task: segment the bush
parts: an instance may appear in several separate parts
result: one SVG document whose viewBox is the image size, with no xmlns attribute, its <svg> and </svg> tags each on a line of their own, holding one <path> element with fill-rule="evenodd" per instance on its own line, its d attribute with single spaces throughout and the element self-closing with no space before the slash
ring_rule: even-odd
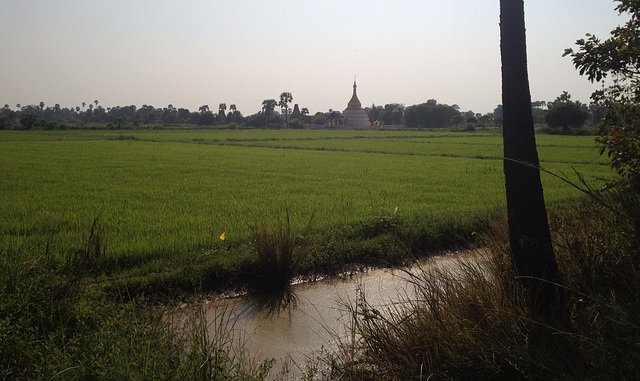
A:
<svg viewBox="0 0 640 381">
<path fill-rule="evenodd" d="M 302 120 L 298 119 L 294 119 L 290 121 L 289 125 L 291 129 L 303 129 L 304 127 L 304 123 Z"/>
</svg>

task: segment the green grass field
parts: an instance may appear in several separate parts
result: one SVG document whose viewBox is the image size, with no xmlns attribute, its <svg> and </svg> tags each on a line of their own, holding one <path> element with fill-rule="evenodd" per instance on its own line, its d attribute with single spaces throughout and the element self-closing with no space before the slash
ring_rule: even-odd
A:
<svg viewBox="0 0 640 381">
<path fill-rule="evenodd" d="M 112 131 L 0 131 L 0 312 L 0 378 L 49 379 L 137 378 L 142 379 L 263 379 L 273 362 L 245 362 L 246 348 L 230 349 L 225 318 L 206 323 L 203 308 L 196 308 L 185 331 L 168 323 L 166 309 L 225 290 L 265 293 L 284 287 L 295 277 L 342 272 L 356 264 L 397 266 L 417 256 L 475 244 L 489 245 L 495 254 L 504 251 L 504 192 L 500 134 L 492 132 L 469 133 L 367 130 L 282 131 L 208 130 Z M 581 193 L 545 172 L 543 180 L 560 270 L 566 287 L 572 326 L 552 330 L 571 350 L 556 352 L 557 345 L 536 346 L 538 325 L 525 310 L 521 314 L 513 275 L 500 266 L 490 282 L 485 267 L 474 273 L 455 272 L 455 280 L 438 275 L 426 304 L 443 309 L 412 310 L 394 320 L 358 307 L 352 315 L 366 323 L 351 324 L 351 338 L 360 337 L 356 327 L 367 327 L 360 344 L 381 343 L 389 352 L 356 347 L 330 354 L 332 371 L 355 370 L 358 378 L 389 366 L 417 376 L 425 365 L 448 376 L 468 377 L 470 370 L 495 377 L 517 375 L 533 378 L 564 378 L 565 364 L 575 364 L 576 373 L 629 379 L 638 373 L 637 337 L 637 279 L 634 258 L 637 222 L 587 202 L 571 200 Z M 576 178 L 575 169 L 596 186 L 615 176 L 606 159 L 595 154 L 593 137 L 537 136 L 543 167 Z M 637 199 L 616 191 L 606 193 L 620 198 L 621 211 L 636 211 Z M 414 362 L 417 353 L 442 355 L 438 361 Z M 417 338 L 421 346 L 390 341 L 389 332 L 401 340 Z M 265 304 L 292 301 L 284 291 Z M 377 361 L 373 353 L 392 354 L 389 361 Z M 374 321 L 392 323 L 376 331 Z M 425 323 L 412 328 L 412 316 Z M 495 263 L 505 265 L 504 258 L 496 254 Z M 553 347 L 550 357 L 539 357 Z M 210 336 L 210 323 L 218 329 Z"/>
<path fill-rule="evenodd" d="M 85 240 L 93 220 L 99 216 L 107 244 L 106 254 L 112 258 L 129 258 L 135 263 L 158 260 L 181 262 L 193 254 L 250 241 L 250 226 L 259 220 L 270 223 L 287 210 L 292 217 L 294 227 L 304 228 L 312 217 L 314 230 L 326 231 L 388 215 L 398 206 L 401 217 L 432 216 L 465 219 L 504 207 L 504 183 L 501 160 L 494 159 L 502 154 L 501 136 L 495 132 L 469 133 L 407 131 L 322 130 L 274 131 L 252 130 L 76 131 L 0 132 L 0 232 L 6 241 L 43 249 L 48 243 L 58 253 L 70 253 Z M 540 135 L 538 141 L 542 167 L 573 176 L 574 168 L 595 184 L 613 175 L 606 159 L 595 152 L 593 137 L 576 137 Z M 542 175 L 547 202 L 551 203 L 576 197 L 578 192 L 549 175 Z M 223 242 L 218 238 L 224 231 L 228 240 Z"/>
</svg>

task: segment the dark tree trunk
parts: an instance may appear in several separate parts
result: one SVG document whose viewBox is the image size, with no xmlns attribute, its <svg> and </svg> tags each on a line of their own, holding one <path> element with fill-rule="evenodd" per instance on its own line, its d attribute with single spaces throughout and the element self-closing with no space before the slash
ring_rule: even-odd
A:
<svg viewBox="0 0 640 381">
<path fill-rule="evenodd" d="M 500 18 L 502 79 L 504 166 L 506 189 L 510 245 L 515 268 L 528 294 L 529 302 L 533 308 L 544 315 L 549 316 L 560 297 L 560 291 L 556 285 L 559 280 L 557 265 L 552 246 L 539 170 L 539 162 L 535 140 L 527 66 L 523 0 L 500 0 Z"/>
</svg>

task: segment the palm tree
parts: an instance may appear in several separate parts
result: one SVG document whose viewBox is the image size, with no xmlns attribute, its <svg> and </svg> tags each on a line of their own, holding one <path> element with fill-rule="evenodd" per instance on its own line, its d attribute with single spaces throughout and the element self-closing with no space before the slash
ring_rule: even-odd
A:
<svg viewBox="0 0 640 381">
<path fill-rule="evenodd" d="M 524 287 L 528 294 L 530 305 L 544 317 L 551 318 L 552 309 L 561 299 L 558 270 L 552 246 L 539 170 L 539 161 L 536 146 L 527 68 L 526 41 L 523 0 L 500 0 L 500 21 L 502 77 L 504 166 L 510 245 L 515 268 Z"/>
<path fill-rule="evenodd" d="M 280 100 L 278 104 L 282 109 L 285 116 L 285 121 L 287 129 L 289 126 L 289 110 L 288 105 L 292 100 L 293 99 L 291 93 L 287 92 L 283 92 L 280 96 Z"/>
<path fill-rule="evenodd" d="M 274 99 L 264 99 L 262 103 L 262 112 L 265 117 L 266 117 L 266 124 L 269 125 L 270 120 L 273 114 L 274 114 L 274 110 L 277 103 Z"/>
</svg>

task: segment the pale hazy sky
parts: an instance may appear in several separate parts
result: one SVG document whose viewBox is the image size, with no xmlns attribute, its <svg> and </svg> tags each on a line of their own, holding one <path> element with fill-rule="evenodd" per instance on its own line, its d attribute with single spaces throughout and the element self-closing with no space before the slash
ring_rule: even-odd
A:
<svg viewBox="0 0 640 381">
<path fill-rule="evenodd" d="M 0 0 L 0 105 L 36 104 L 43 100 L 47 106 L 73 107 L 98 100 L 103 107 L 147 104 L 162 108 L 170 104 L 195 111 L 204 103 L 216 110 L 218 103 L 235 104 L 244 115 L 256 114 L 265 98 L 277 99 L 284 90 L 292 93 L 295 102 L 312 112 L 344 109 L 351 96 L 353 80 L 357 75 L 358 95 L 364 106 L 403 103 L 408 106 L 436 99 L 439 103 L 458 104 L 463 111 L 490 112 L 500 103 L 499 0 L 341 0 L 238 0 L 234 1 L 162 0 Z M 589 32 L 606 38 L 612 28 L 626 21 L 614 11 L 616 3 L 611 0 L 525 0 L 530 83 L 533 100 L 553 100 L 565 90 L 575 99 L 587 103 L 595 86 L 579 75 L 562 51 Z"/>
</svg>

